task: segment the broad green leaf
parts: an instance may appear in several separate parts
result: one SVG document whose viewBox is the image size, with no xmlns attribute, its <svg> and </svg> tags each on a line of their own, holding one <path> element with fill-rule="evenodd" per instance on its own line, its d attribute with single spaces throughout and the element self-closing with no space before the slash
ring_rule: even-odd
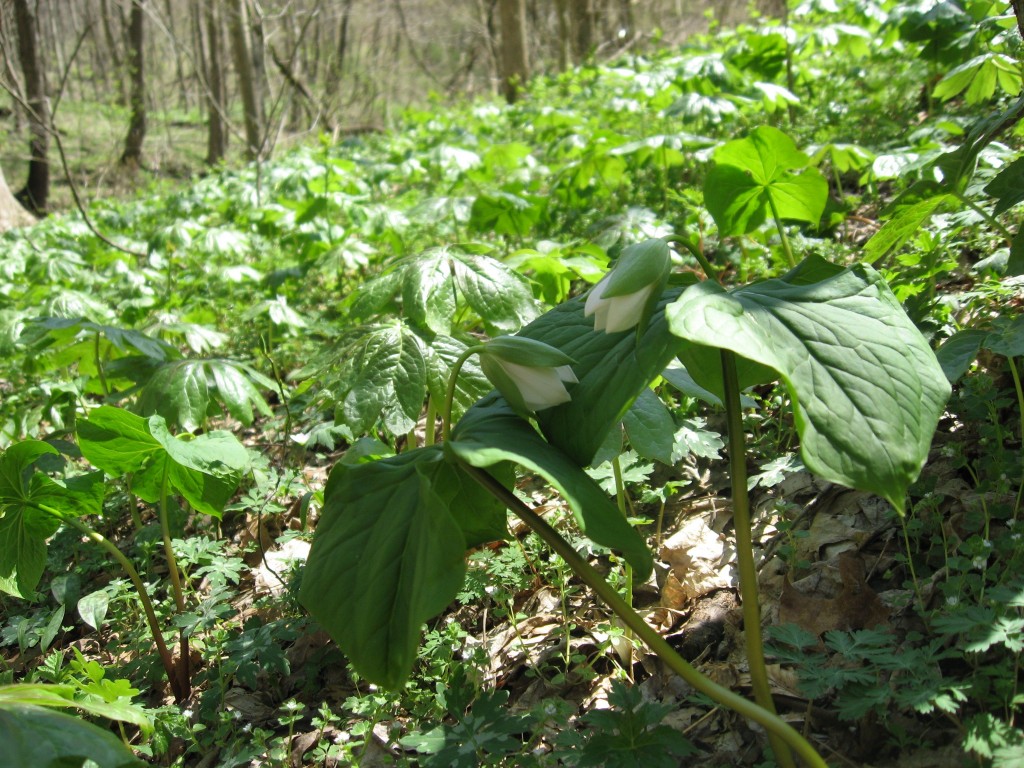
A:
<svg viewBox="0 0 1024 768">
<path fill-rule="evenodd" d="M 452 260 L 454 279 L 460 293 L 468 304 L 481 319 L 490 334 L 511 333 L 519 330 L 522 325 L 537 317 L 537 306 L 528 282 L 519 275 L 491 257 L 480 255 L 455 253 Z"/>
<path fill-rule="evenodd" d="M 623 417 L 623 425 L 631 446 L 641 457 L 656 460 L 667 465 L 674 465 L 673 456 L 674 437 L 676 429 L 673 417 L 659 397 L 649 389 L 644 389 Z"/>
<path fill-rule="evenodd" d="M 449 336 L 436 336 L 426 350 L 427 381 L 429 394 L 438 408 L 444 403 L 454 363 L 467 348 L 467 344 L 460 340 Z M 463 363 L 457 383 L 452 411 L 452 421 L 457 421 L 467 409 L 481 397 L 489 392 L 494 387 L 483 374 L 475 354 Z"/>
<path fill-rule="evenodd" d="M 447 251 L 441 247 L 427 251 L 413 260 L 403 272 L 402 287 L 402 307 L 412 323 L 426 328 L 435 333 L 450 334 L 457 307 L 457 298 Z"/>
<path fill-rule="evenodd" d="M 248 453 L 232 433 L 225 431 L 214 431 L 189 439 L 190 436 L 176 437 L 170 434 L 164 420 L 158 416 L 151 416 L 148 421 L 149 431 L 167 453 L 162 468 L 158 462 L 150 471 L 155 478 L 163 471 L 168 472 L 169 485 L 180 494 L 198 511 L 220 519 L 224 507 L 235 491 L 248 464 Z"/>
<path fill-rule="evenodd" d="M 478 195 L 472 205 L 469 224 L 476 232 L 487 233 L 492 232 L 521 239 L 531 232 L 542 214 L 542 199 L 531 196 L 527 197 L 503 191 L 497 191 Z"/>
<path fill-rule="evenodd" d="M 589 464 L 612 428 L 617 427 L 633 402 L 661 372 L 683 346 L 669 331 L 663 312 L 664 306 L 679 293 L 669 291 L 657 306 L 638 344 L 637 332 L 633 330 L 609 334 L 595 331 L 593 318 L 584 317 L 584 298 L 578 298 L 557 306 L 522 330 L 520 335 L 539 340 L 559 349 L 576 361 L 572 368 L 579 381 L 569 387 L 572 400 L 568 403 L 541 411 L 536 418 L 546 438 L 582 467 Z"/>
<path fill-rule="evenodd" d="M 215 431 L 197 436 L 173 437 L 161 416 L 151 416 L 148 420 L 112 406 L 101 406 L 90 413 L 89 419 L 79 419 L 78 428 L 79 445 L 86 459 L 95 466 L 113 476 L 133 474 L 133 489 L 138 496 L 149 503 L 157 503 L 163 494 L 165 481 L 169 491 L 178 491 L 196 510 L 219 518 L 226 503 L 234 492 L 248 463 L 248 454 L 231 432 Z"/>
<path fill-rule="evenodd" d="M 817 225 L 823 214 L 828 195 L 828 184 L 816 169 L 808 169 L 798 175 L 792 171 L 806 168 L 809 160 L 784 133 L 768 125 L 756 129 L 746 138 L 729 142 L 718 149 L 714 155 L 715 164 L 706 177 L 704 188 L 705 202 L 722 235 L 742 235 L 756 230 L 770 214 L 782 220 L 795 220 Z"/>
<path fill-rule="evenodd" d="M 997 318 L 994 324 L 994 328 L 985 341 L 984 346 L 996 353 L 1008 357 L 1019 357 L 1024 356 L 1024 315 L 1018 315 L 1011 320 L 1005 317 Z"/>
<path fill-rule="evenodd" d="M 816 284 L 795 285 L 783 279 L 769 280 L 727 292 L 709 281 L 691 287 L 666 312 L 673 332 L 695 344 L 727 349 L 779 372 L 793 397 L 796 427 L 801 436 L 803 461 L 809 469 L 828 480 L 884 496 L 901 512 L 907 486 L 916 478 L 926 458 L 934 430 L 950 390 L 935 356 L 879 275 L 868 267 L 856 266 Z M 695 369 L 687 367 L 698 383 L 713 390 Z"/>
<path fill-rule="evenodd" d="M 545 478 L 568 502 L 582 531 L 595 542 L 623 553 L 643 580 L 651 571 L 653 560 L 644 540 L 627 522 L 616 506 L 600 488 L 581 468 L 579 464 L 555 446 L 541 438 L 529 423 L 518 416 L 498 394 L 494 393 L 477 403 L 453 429 L 451 439 L 444 445 L 461 459 L 475 467 L 484 468 L 508 462 L 519 464 Z"/>
<path fill-rule="evenodd" d="M 116 477 L 137 472 L 153 461 L 155 456 L 162 450 L 160 444 L 150 433 L 146 419 L 114 406 L 101 406 L 91 411 L 87 419 L 79 419 L 77 426 L 78 441 L 83 454 L 91 464 L 111 476 Z"/>
<path fill-rule="evenodd" d="M 440 447 L 433 447 L 362 465 L 335 464 L 324 492 L 324 507 L 303 577 L 300 599 L 346 654 L 361 675 L 391 689 L 399 689 L 411 671 L 424 621 L 442 611 L 454 598 L 464 579 L 466 541 L 444 498 L 433 488 L 437 473 L 448 471 Z"/>
<path fill-rule="evenodd" d="M 31 598 L 46 567 L 47 539 L 54 534 L 59 526 L 58 518 L 27 506 L 7 507 L 0 519 L 0 590 L 24 599 Z"/>
<path fill-rule="evenodd" d="M 1024 275 L 1024 230 L 1018 230 L 1012 241 L 1005 271 L 1007 277 Z"/>
<path fill-rule="evenodd" d="M 34 463 L 42 456 L 59 454 L 54 447 L 41 441 L 30 440 L 12 445 L 0 457 L 0 590 L 26 599 L 32 596 L 46 565 L 47 540 L 56 532 L 62 516 L 74 516 L 98 513 L 101 507 L 103 492 L 102 478 L 98 472 L 61 482 L 33 469 Z"/>
<path fill-rule="evenodd" d="M 81 765 L 87 758 L 100 768 L 132 768 L 143 765 L 121 741 L 110 732 L 74 716 L 61 712 L 23 704 L 9 704 L 0 699 L 0 739 L 4 752 L 3 760 L 10 766 L 31 766 L 41 768 L 67 768 Z"/>
</svg>

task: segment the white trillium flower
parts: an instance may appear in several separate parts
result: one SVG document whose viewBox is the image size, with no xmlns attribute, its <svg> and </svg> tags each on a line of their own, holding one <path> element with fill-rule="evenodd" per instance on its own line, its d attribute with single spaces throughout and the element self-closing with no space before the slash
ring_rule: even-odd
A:
<svg viewBox="0 0 1024 768">
<path fill-rule="evenodd" d="M 531 367 L 497 359 L 494 361 L 501 367 L 516 386 L 527 409 L 534 412 L 569 402 L 571 398 L 565 386 L 566 383 L 577 383 L 578 381 L 570 366 L 566 365 L 554 367 Z"/>
<path fill-rule="evenodd" d="M 645 323 L 666 284 L 671 263 L 668 245 L 664 240 L 656 238 L 625 247 L 614 268 L 595 285 L 587 298 L 583 314 L 588 317 L 594 315 L 594 330 L 609 333 L 626 331 Z"/>
<path fill-rule="evenodd" d="M 603 294 L 613 273 L 608 273 L 594 288 L 588 296 L 585 306 L 585 316 L 595 315 L 595 330 L 613 333 L 631 329 L 639 323 L 649 300 L 656 287 L 653 283 L 629 294 L 605 298 Z"/>
<path fill-rule="evenodd" d="M 525 337 L 506 337 L 497 337 L 483 345 L 480 351 L 480 362 L 483 372 L 516 411 L 525 415 L 566 403 L 572 400 L 565 384 L 579 382 L 570 365 L 575 361 L 558 349 L 542 342 Z"/>
</svg>

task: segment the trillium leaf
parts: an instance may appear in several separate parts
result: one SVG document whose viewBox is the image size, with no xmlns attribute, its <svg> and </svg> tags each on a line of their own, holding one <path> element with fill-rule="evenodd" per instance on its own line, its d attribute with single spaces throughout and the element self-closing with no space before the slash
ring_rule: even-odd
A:
<svg viewBox="0 0 1024 768">
<path fill-rule="evenodd" d="M 9 765 L 51 767 L 80 765 L 87 760 L 101 768 L 132 768 L 143 765 L 120 740 L 108 731 L 69 714 L 40 707 L 21 704 L 10 704 L 0 701 L 0 740 L 4 745 L 4 758 Z"/>
<path fill-rule="evenodd" d="M 803 461 L 810 470 L 828 480 L 882 495 L 901 511 L 907 486 L 917 477 L 926 458 L 934 429 L 951 390 L 933 353 L 878 274 L 867 266 L 856 266 L 814 284 L 794 284 L 783 279 L 768 280 L 728 292 L 707 281 L 691 287 L 666 312 L 673 332 L 696 344 L 729 350 L 779 373 L 793 397 L 796 426 L 801 437 Z M 702 379 L 702 371 L 686 366 L 699 384 L 715 392 L 715 382 Z"/>
<path fill-rule="evenodd" d="M 667 465 L 672 465 L 676 426 L 673 417 L 659 397 L 649 389 L 644 389 L 623 417 L 623 425 L 632 448 L 643 458 L 656 460 Z"/>
<path fill-rule="evenodd" d="M 779 219 L 801 221 L 817 226 L 823 214 L 828 195 L 828 184 L 817 169 L 807 168 L 808 158 L 786 134 L 770 126 L 761 126 L 745 138 L 729 142 L 718 149 L 714 156 L 715 164 L 706 177 L 704 188 L 705 203 L 723 235 L 742 235 L 756 230 L 774 209 Z M 805 168 L 801 174 L 793 172 Z"/>
<path fill-rule="evenodd" d="M 519 335 L 539 340 L 559 349 L 576 361 L 572 367 L 579 383 L 570 385 L 571 402 L 539 412 L 536 418 L 546 438 L 581 466 L 589 465 L 611 429 L 616 428 L 635 399 L 661 372 L 683 346 L 670 332 L 662 310 L 678 294 L 677 290 L 665 292 L 644 329 L 638 346 L 636 330 L 613 333 L 594 332 L 593 318 L 584 317 L 584 301 L 581 297 L 559 305 L 522 330 Z"/>
<path fill-rule="evenodd" d="M 509 462 L 521 465 L 545 478 L 567 500 L 582 531 L 595 542 L 620 552 L 631 563 L 641 579 L 646 578 L 653 566 L 653 560 L 644 540 L 627 522 L 614 503 L 571 457 L 539 436 L 528 422 L 519 417 L 497 393 L 483 399 L 467 412 L 454 429 L 446 447 L 472 466 L 484 468 Z"/>
<path fill-rule="evenodd" d="M 371 463 L 351 466 L 336 464 L 324 492 L 324 507 L 304 574 L 299 598 L 337 643 L 362 676 L 394 690 L 401 686 L 411 671 L 424 621 L 441 612 L 454 598 L 464 579 L 466 540 L 448 506 L 452 489 L 450 479 L 440 482 L 444 497 L 433 487 L 436 477 L 448 473 L 440 447 L 430 447 Z"/>
</svg>

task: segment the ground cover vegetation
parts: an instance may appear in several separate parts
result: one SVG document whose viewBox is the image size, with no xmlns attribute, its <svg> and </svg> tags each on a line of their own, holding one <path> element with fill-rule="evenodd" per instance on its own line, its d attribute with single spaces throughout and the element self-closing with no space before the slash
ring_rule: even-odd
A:
<svg viewBox="0 0 1024 768">
<path fill-rule="evenodd" d="M 156 198 L 105 201 L 3 236 L 0 266 L 0 731 L 10 765 L 190 766 L 299 765 L 1024 765 L 1018 680 L 1024 628 L 1021 558 L 1024 248 L 1018 234 L 1024 177 L 1019 122 L 1024 112 L 1018 19 L 997 3 L 820 3 L 668 48 L 533 80 L 512 106 L 485 100 L 408 112 L 401 129 L 300 148 L 274 160 L 216 174 Z"/>
</svg>

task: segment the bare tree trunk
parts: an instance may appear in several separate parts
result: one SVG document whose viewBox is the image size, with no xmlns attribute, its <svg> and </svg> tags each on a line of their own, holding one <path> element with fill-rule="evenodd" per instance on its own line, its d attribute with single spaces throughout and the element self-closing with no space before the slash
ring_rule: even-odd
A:
<svg viewBox="0 0 1024 768">
<path fill-rule="evenodd" d="M 18 35 L 19 56 L 25 83 L 25 99 L 30 108 L 29 120 L 30 136 L 30 159 L 28 177 L 24 188 L 16 196 L 28 210 L 37 214 L 45 212 L 48 200 L 50 171 L 48 157 L 50 118 L 44 73 L 38 50 L 39 33 L 34 9 L 30 7 L 28 0 L 14 0 L 15 22 Z"/>
<path fill-rule="evenodd" d="M 569 67 L 571 59 L 572 45 L 570 30 L 568 0 L 556 0 L 556 8 L 558 32 L 558 63 L 559 71 L 566 71 Z"/>
<path fill-rule="evenodd" d="M 571 13 L 573 40 L 573 52 L 576 63 L 584 61 L 593 52 L 594 44 L 595 13 L 594 6 L 595 0 L 568 0 Z"/>
<path fill-rule="evenodd" d="M 214 1 L 205 0 L 205 20 L 208 52 L 207 61 L 207 82 L 208 86 L 207 101 L 209 123 L 206 162 L 210 165 L 215 165 L 223 159 L 226 153 L 228 141 L 228 133 L 224 113 L 227 107 L 226 87 L 221 54 L 221 41 L 220 26 Z"/>
<path fill-rule="evenodd" d="M 120 159 L 120 163 L 137 168 L 141 163 L 143 142 L 146 134 L 147 121 L 144 63 L 145 0 L 133 0 L 129 21 L 128 60 L 131 89 L 130 102 L 131 116 L 123 153 Z"/>
<path fill-rule="evenodd" d="M 108 0 L 100 0 L 100 17 L 102 21 L 107 50 L 115 71 L 114 79 L 118 84 L 118 104 L 122 106 L 128 104 L 128 92 L 126 88 L 127 80 L 122 76 L 123 66 L 123 61 L 120 55 L 121 45 L 119 37 L 115 35 L 113 27 L 114 15 L 111 10 Z"/>
<path fill-rule="evenodd" d="M 499 4 L 503 92 L 508 103 L 514 103 L 522 91 L 529 76 L 526 40 L 526 17 L 525 0 L 500 0 Z"/>
<path fill-rule="evenodd" d="M 244 109 L 246 142 L 246 155 L 252 159 L 260 157 L 262 149 L 262 133 L 264 122 L 261 96 L 257 84 L 257 69 L 254 59 L 247 9 L 245 0 L 231 0 L 230 19 L 230 29 L 234 62 Z"/>
</svg>

